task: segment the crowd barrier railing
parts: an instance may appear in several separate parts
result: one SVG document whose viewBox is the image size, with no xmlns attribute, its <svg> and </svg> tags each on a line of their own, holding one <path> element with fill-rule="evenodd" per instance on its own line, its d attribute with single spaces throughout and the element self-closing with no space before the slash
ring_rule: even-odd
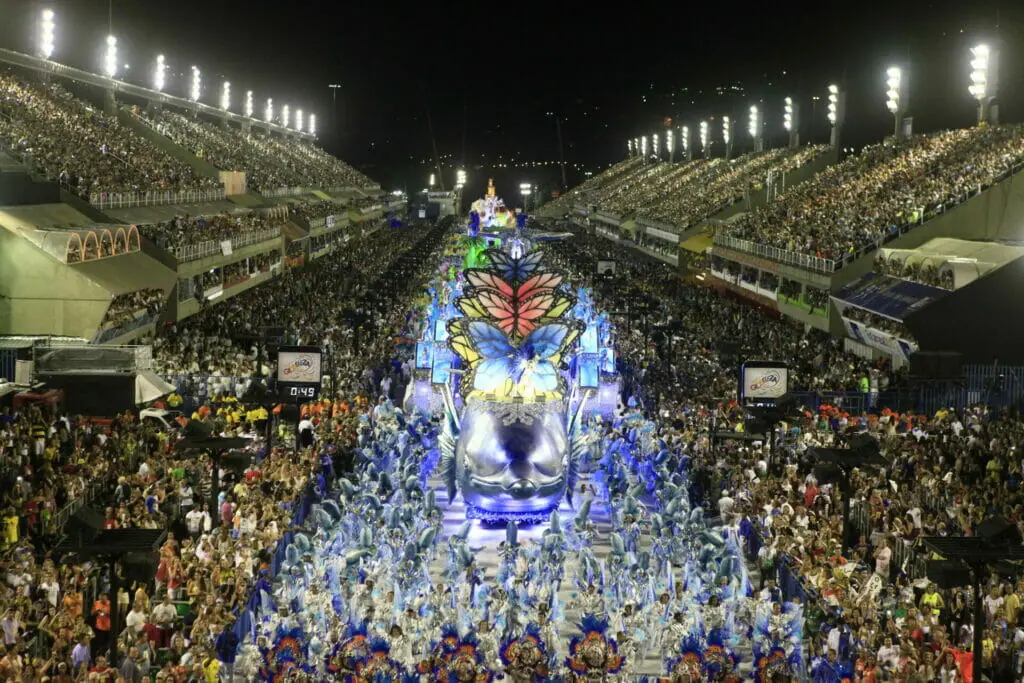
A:
<svg viewBox="0 0 1024 683">
<path fill-rule="evenodd" d="M 182 245 L 174 248 L 173 252 L 179 263 L 183 263 L 210 257 L 223 253 L 223 242 L 230 242 L 232 250 L 280 237 L 281 232 L 280 228 L 265 228 L 263 229 L 246 231 L 233 234 L 224 240 L 206 240 L 191 244 Z"/>
<path fill-rule="evenodd" d="M 157 191 L 118 193 L 99 192 L 90 194 L 89 199 L 90 204 L 99 209 L 112 208 L 133 208 L 137 207 L 180 204 L 196 204 L 224 200 L 226 196 L 224 189 L 211 189 L 207 190 Z"/>
</svg>

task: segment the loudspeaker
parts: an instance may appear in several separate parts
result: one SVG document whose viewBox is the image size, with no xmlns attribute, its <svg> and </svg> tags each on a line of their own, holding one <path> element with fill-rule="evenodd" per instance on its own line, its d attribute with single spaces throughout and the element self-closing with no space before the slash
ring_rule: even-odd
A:
<svg viewBox="0 0 1024 683">
<path fill-rule="evenodd" d="M 995 516 L 981 522 L 977 528 L 977 535 L 994 545 L 1020 545 L 1022 541 L 1020 531 L 1018 527 L 1000 516 Z"/>
<path fill-rule="evenodd" d="M 926 575 L 929 580 L 936 584 L 939 588 L 946 589 L 971 585 L 973 581 L 972 574 L 968 566 L 959 561 L 939 560 L 926 560 Z"/>
<path fill-rule="evenodd" d="M 910 375 L 913 379 L 948 380 L 959 379 L 963 377 L 962 363 L 963 364 L 962 354 L 955 352 L 925 352 L 920 351 L 910 354 Z"/>
</svg>

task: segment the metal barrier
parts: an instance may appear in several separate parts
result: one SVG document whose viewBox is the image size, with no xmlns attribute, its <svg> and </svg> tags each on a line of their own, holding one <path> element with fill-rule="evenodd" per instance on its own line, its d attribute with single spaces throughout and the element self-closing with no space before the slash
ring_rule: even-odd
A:
<svg viewBox="0 0 1024 683">
<path fill-rule="evenodd" d="M 90 204 L 100 209 L 111 208 L 130 208 L 148 206 L 203 203 L 224 200 L 226 196 L 224 189 L 213 189 L 209 190 L 159 191 L 124 193 L 94 193 L 89 196 Z"/>
<path fill-rule="evenodd" d="M 247 231 L 234 234 L 226 240 L 207 240 L 191 244 L 175 247 L 173 251 L 175 256 L 179 263 L 184 263 L 222 254 L 224 241 L 230 242 L 231 249 L 237 249 L 268 240 L 279 238 L 281 234 L 281 228 L 267 228 Z"/>
<path fill-rule="evenodd" d="M 837 269 L 836 262 L 832 260 L 757 243 L 726 235 L 715 235 L 712 240 L 714 245 L 745 253 L 748 253 L 781 263 L 794 266 L 801 269 L 830 275 Z"/>
</svg>

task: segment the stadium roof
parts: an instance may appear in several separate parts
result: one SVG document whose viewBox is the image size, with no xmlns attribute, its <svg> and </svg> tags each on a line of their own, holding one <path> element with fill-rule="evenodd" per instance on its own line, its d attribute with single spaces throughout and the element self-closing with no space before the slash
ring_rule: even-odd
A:
<svg viewBox="0 0 1024 683">
<path fill-rule="evenodd" d="M 842 306 L 854 306 L 894 320 L 901 321 L 908 315 L 948 295 L 949 290 L 872 272 L 842 288 L 832 297 Z"/>
<path fill-rule="evenodd" d="M 883 249 L 882 253 L 887 258 L 920 258 L 924 261 L 930 257 L 938 257 L 943 261 L 953 258 L 960 259 L 971 259 L 998 267 L 1005 265 L 1024 254 L 1024 246 L 1006 244 L 995 242 L 965 240 L 944 237 L 930 240 L 916 249 Z"/>
</svg>

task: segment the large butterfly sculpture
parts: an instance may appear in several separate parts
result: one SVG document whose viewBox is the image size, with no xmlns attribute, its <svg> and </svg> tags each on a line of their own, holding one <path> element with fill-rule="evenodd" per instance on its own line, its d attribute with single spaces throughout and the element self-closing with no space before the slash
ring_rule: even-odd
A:
<svg viewBox="0 0 1024 683">
<path fill-rule="evenodd" d="M 497 397 L 516 397 L 539 399 L 562 393 L 559 370 L 564 352 L 580 334 L 581 326 L 576 320 L 569 320 L 549 323 L 535 329 L 517 344 L 513 344 L 505 332 L 487 319 L 459 318 L 449 322 L 449 345 L 469 365 L 471 372 L 466 376 L 464 390 L 467 394 L 471 392 L 493 393 Z"/>
<path fill-rule="evenodd" d="M 575 303 L 574 298 L 560 293 L 557 289 L 563 278 L 555 273 L 539 272 L 527 278 L 521 279 L 516 277 L 502 278 L 496 271 L 501 267 L 496 265 L 494 270 L 466 270 L 466 279 L 470 289 L 456 302 L 459 309 L 468 318 L 490 318 L 505 334 L 517 339 L 525 337 L 540 324 L 562 317 Z M 519 260 L 509 262 L 509 270 L 523 271 L 530 266 Z M 493 252 L 489 252 L 493 260 Z"/>
</svg>

